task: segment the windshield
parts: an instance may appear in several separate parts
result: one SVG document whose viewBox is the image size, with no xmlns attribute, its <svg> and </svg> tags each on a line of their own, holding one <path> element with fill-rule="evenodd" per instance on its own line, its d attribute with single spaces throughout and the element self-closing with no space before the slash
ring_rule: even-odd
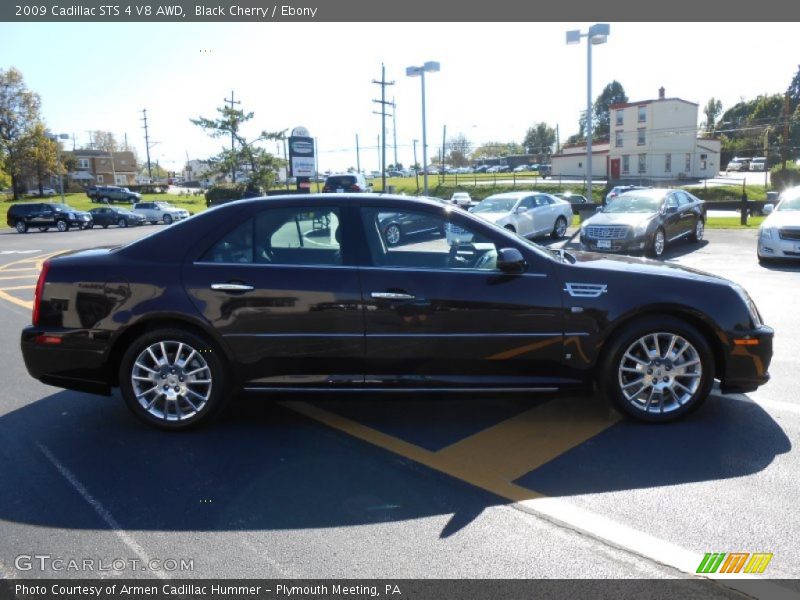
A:
<svg viewBox="0 0 800 600">
<path fill-rule="evenodd" d="M 782 211 L 800 211 L 800 194 L 794 196 L 785 198 L 778 204 L 777 210 Z"/>
<path fill-rule="evenodd" d="M 77 210 L 72 207 L 68 205 L 64 204 L 57 204 L 59 205 L 54 205 L 54 210 L 58 212 L 74 212 Z"/>
<path fill-rule="evenodd" d="M 471 211 L 475 213 L 486 212 L 510 212 L 513 208 L 516 202 L 516 199 L 510 198 L 494 198 L 490 197 L 483 200 Z"/>
<path fill-rule="evenodd" d="M 603 208 L 602 212 L 607 213 L 652 213 L 657 212 L 661 203 L 661 198 L 649 196 L 643 196 L 627 193 L 617 197 Z"/>
</svg>

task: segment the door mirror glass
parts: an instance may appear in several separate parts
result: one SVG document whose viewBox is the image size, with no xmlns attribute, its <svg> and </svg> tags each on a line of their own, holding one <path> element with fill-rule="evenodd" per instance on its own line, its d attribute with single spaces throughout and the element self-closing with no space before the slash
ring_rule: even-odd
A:
<svg viewBox="0 0 800 600">
<path fill-rule="evenodd" d="M 772 213 L 774 209 L 774 205 L 770 203 L 768 203 L 764 205 L 763 210 L 764 215 L 768 215 Z"/>
<path fill-rule="evenodd" d="M 497 268 L 503 272 L 506 273 L 516 274 L 524 272 L 526 265 L 524 258 L 521 253 L 517 248 L 501 248 L 498 252 L 496 264 Z"/>
</svg>

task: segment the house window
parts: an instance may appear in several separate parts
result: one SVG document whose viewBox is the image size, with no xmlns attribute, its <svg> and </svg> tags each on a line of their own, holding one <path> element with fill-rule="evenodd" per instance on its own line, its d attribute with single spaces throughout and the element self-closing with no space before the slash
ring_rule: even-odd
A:
<svg viewBox="0 0 800 600">
<path fill-rule="evenodd" d="M 578 168 L 581 169 L 579 168 L 583 168 L 583 163 L 581 162 L 578 163 Z"/>
<path fill-rule="evenodd" d="M 666 155 L 665 153 L 665 172 L 667 173 L 671 173 L 671 153 L 667 153 Z"/>
<path fill-rule="evenodd" d="M 628 155 L 622 155 L 622 173 L 627 175 L 630 171 L 630 156 Z"/>
<path fill-rule="evenodd" d="M 616 131 L 615 136 L 615 146 L 618 147 L 622 147 L 623 145 L 623 132 L 621 131 Z"/>
<path fill-rule="evenodd" d="M 103 183 L 104 181 L 103 175 L 101 174 L 96 175 L 97 183 Z"/>
<path fill-rule="evenodd" d="M 686 152 L 685 157 L 685 167 L 684 171 L 688 174 L 691 170 L 691 154 Z"/>
<path fill-rule="evenodd" d="M 77 162 L 77 168 L 80 169 L 89 169 L 90 167 L 90 163 L 89 159 L 78 159 Z"/>
<path fill-rule="evenodd" d="M 639 154 L 638 157 L 638 173 L 645 173 L 646 171 L 646 154 Z"/>
<path fill-rule="evenodd" d="M 615 112 L 616 118 L 616 125 L 618 126 L 622 126 L 623 124 L 623 119 L 624 111 L 622 110 L 618 110 Z"/>
<path fill-rule="evenodd" d="M 638 122 L 641 123 L 645 123 L 646 121 L 646 106 L 639 106 L 638 109 Z"/>
<path fill-rule="evenodd" d="M 646 141 L 645 128 L 639 128 L 637 134 L 637 145 L 641 145 L 639 146 L 645 145 Z"/>
<path fill-rule="evenodd" d="M 707 167 L 707 154 L 702 154 L 700 155 L 701 169 L 706 171 Z"/>
<path fill-rule="evenodd" d="M 127 160 L 125 159 L 121 159 L 120 161 L 120 165 L 123 166 L 127 166 Z"/>
</svg>

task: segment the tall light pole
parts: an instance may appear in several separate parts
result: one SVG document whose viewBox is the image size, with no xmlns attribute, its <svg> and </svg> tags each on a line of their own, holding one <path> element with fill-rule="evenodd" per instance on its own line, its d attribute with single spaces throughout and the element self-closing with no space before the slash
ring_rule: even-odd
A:
<svg viewBox="0 0 800 600">
<path fill-rule="evenodd" d="M 440 69 L 440 63 L 435 61 L 429 61 L 420 66 L 411 66 L 406 68 L 406 75 L 412 77 L 421 76 L 422 104 L 422 143 L 423 163 L 422 165 L 424 173 L 423 177 L 424 195 L 428 195 L 427 149 L 426 120 L 425 85 L 425 72 L 438 72 Z"/>
<path fill-rule="evenodd" d="M 62 167 L 61 158 L 61 144 L 59 140 L 70 138 L 69 134 L 60 134 L 47 134 L 48 138 L 57 143 L 57 155 L 58 169 L 59 183 L 61 199 L 61 203 L 64 204 L 65 200 L 63 184 L 63 175 L 61 172 Z"/>
<path fill-rule="evenodd" d="M 579 44 L 582 37 L 587 37 L 587 98 L 586 121 L 587 151 L 587 164 L 586 168 L 587 188 L 587 196 L 590 202 L 592 201 L 592 94 L 591 90 L 592 76 L 592 46 L 605 43 L 610 32 L 610 26 L 607 24 L 595 24 L 590 27 L 586 33 L 582 33 L 578 30 L 566 31 L 566 42 L 568 45 L 575 44 Z"/>
</svg>

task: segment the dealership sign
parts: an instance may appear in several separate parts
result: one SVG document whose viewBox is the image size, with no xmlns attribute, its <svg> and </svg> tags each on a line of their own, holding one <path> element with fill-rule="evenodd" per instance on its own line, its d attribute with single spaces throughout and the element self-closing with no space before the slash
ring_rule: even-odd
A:
<svg viewBox="0 0 800 600">
<path fill-rule="evenodd" d="M 314 151 L 314 141 L 305 127 L 297 127 L 293 129 L 289 138 L 289 161 L 290 175 L 294 177 L 313 177 L 316 173 Z"/>
</svg>

